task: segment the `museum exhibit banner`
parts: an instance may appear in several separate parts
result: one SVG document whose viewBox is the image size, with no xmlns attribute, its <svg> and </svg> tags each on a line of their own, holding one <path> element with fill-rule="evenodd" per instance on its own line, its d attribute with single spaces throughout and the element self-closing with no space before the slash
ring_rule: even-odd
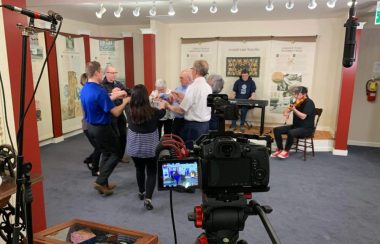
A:
<svg viewBox="0 0 380 244">
<path fill-rule="evenodd" d="M 181 52 L 181 70 L 192 67 L 195 60 L 203 59 L 207 61 L 209 65 L 209 73 L 216 73 L 218 64 L 218 41 L 214 39 L 182 39 Z"/>
<path fill-rule="evenodd" d="M 308 87 L 310 93 L 313 81 L 314 74 L 315 52 L 316 45 L 314 36 L 308 39 L 310 40 L 296 40 L 292 41 L 280 40 L 272 40 L 271 47 L 271 53 L 269 59 L 269 76 L 268 80 L 269 86 L 269 94 L 270 102 L 268 115 L 270 119 L 277 121 L 283 119 L 282 112 L 291 103 L 292 95 L 292 88 L 298 86 L 303 86 Z M 291 117 L 288 121 L 292 121 Z"/>
<path fill-rule="evenodd" d="M 209 74 L 220 74 L 226 82 L 221 93 L 230 94 L 232 91 L 234 83 L 239 77 L 242 69 L 248 69 L 257 87 L 256 94 L 256 100 L 269 100 L 269 105 L 266 109 L 266 124 L 274 124 L 283 123 L 282 110 L 290 104 L 291 96 L 290 89 L 295 86 L 302 85 L 311 88 L 313 80 L 313 76 L 315 57 L 316 36 L 279 37 L 269 36 L 264 36 L 260 37 L 226 37 L 204 38 L 182 38 L 181 53 L 181 69 L 191 67 L 194 60 L 199 59 L 206 59 L 210 64 Z M 247 120 L 254 121 L 260 121 L 259 109 L 254 109 L 253 112 L 249 112 Z"/>
<path fill-rule="evenodd" d="M 2 99 L 0 99 L 0 116 L 1 114 L 0 119 L 0 145 L 4 144 L 6 140 L 5 141 L 6 133 L 5 128 L 5 124 L 4 117 L 5 119 L 5 114 L 3 110 L 4 107 Z"/>
<path fill-rule="evenodd" d="M 246 68 L 254 81 L 256 86 L 256 99 L 267 100 L 268 96 L 265 81 L 266 76 L 267 58 L 270 52 L 270 42 L 265 40 L 252 40 L 244 38 L 231 38 L 231 40 L 222 38 L 219 42 L 219 55 L 218 53 L 219 61 L 218 70 L 217 74 L 219 74 L 224 78 L 225 84 L 222 92 L 228 94 L 232 92 L 235 81 L 239 79 L 242 70 Z M 247 121 L 259 121 L 261 110 L 258 109 L 249 111 L 247 115 Z"/>
<path fill-rule="evenodd" d="M 247 69 L 250 75 L 255 82 L 257 88 L 256 93 L 257 99 L 263 99 L 267 97 L 264 91 L 265 84 L 264 83 L 266 72 L 266 61 L 270 48 L 270 42 L 266 41 L 262 41 L 246 40 L 242 38 L 241 39 L 231 40 L 223 40 L 219 41 L 219 53 L 218 55 L 219 59 L 218 72 L 216 73 L 224 77 L 225 83 L 223 91 L 225 93 L 230 93 L 236 80 L 239 79 L 242 69 Z"/>
<path fill-rule="evenodd" d="M 46 65 L 39 84 L 35 95 L 36 115 L 38 130 L 39 142 L 47 139 L 53 138 L 53 131 L 52 120 L 51 105 L 48 74 L 48 69 L 47 65 Z M 30 36 L 30 49 L 32 68 L 33 79 L 34 87 L 36 87 L 41 70 L 46 57 L 45 40 L 44 33 L 42 32 Z"/>
<path fill-rule="evenodd" d="M 64 34 L 66 35 L 59 35 L 56 42 L 58 72 L 61 108 L 62 124 L 62 132 L 66 133 L 81 129 L 81 122 L 83 114 L 79 96 L 80 88 L 81 90 L 80 78 L 81 74 L 85 72 L 85 54 L 83 37 Z"/>
<path fill-rule="evenodd" d="M 118 73 L 116 79 L 124 84 L 125 84 L 125 76 L 126 78 L 125 69 L 124 46 L 124 39 L 108 38 L 90 38 L 90 52 L 92 61 L 98 61 L 101 65 L 103 72 L 107 65 L 111 65 L 115 67 L 115 68 Z"/>
</svg>

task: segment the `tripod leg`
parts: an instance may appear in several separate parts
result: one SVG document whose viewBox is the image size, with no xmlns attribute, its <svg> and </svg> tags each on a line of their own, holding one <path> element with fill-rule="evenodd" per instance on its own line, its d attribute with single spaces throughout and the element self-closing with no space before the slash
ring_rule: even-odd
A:
<svg viewBox="0 0 380 244">
<path fill-rule="evenodd" d="M 270 222 L 264 211 L 260 205 L 256 202 L 253 200 L 251 200 L 250 205 L 255 209 L 261 220 L 271 240 L 273 244 L 279 244 L 281 243 Z"/>
</svg>

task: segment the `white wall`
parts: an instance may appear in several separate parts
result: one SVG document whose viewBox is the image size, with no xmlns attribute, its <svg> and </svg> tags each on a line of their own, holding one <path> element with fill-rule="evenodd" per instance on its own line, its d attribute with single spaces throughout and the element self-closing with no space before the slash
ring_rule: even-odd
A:
<svg viewBox="0 0 380 244">
<path fill-rule="evenodd" d="M 349 135 L 349 144 L 354 145 L 375 146 L 380 148 L 380 91 L 377 92 L 377 97 L 375 102 L 368 102 L 365 91 L 366 83 L 369 79 L 375 76 L 380 77 L 380 73 L 373 73 L 373 66 L 374 62 L 380 62 L 380 26 L 374 26 L 374 16 L 369 18 L 360 19 L 360 21 L 367 21 L 362 32 L 361 41 L 358 59 L 358 72 L 355 81 L 355 85 L 351 115 Z M 380 83 L 378 83 L 378 87 L 380 88 Z"/>
<path fill-rule="evenodd" d="M 320 129 L 335 131 L 340 85 L 342 67 L 341 62 L 343 52 L 344 32 L 343 25 L 346 19 L 342 18 L 277 21 L 257 21 L 235 22 L 198 23 L 180 24 L 165 24 L 157 22 L 152 22 L 152 28 L 157 30 L 156 45 L 156 58 L 157 76 L 166 79 L 169 87 L 175 87 L 178 83 L 178 75 L 180 70 L 181 50 L 181 37 L 187 38 L 206 37 L 215 37 L 261 36 L 307 36 L 318 35 L 317 41 L 315 69 L 313 85 L 310 89 L 310 96 L 316 104 L 316 106 L 324 109 L 323 115 L 320 122 Z"/>
</svg>

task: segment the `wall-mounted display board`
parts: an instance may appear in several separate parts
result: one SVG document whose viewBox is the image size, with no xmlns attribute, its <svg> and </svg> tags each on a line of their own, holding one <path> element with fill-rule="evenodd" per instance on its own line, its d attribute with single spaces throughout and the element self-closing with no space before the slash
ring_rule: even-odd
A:
<svg viewBox="0 0 380 244">
<path fill-rule="evenodd" d="M 36 115 L 38 130 L 39 141 L 45 140 L 53 137 L 52 117 L 51 108 L 50 92 L 49 88 L 48 69 L 47 65 L 46 65 L 39 84 L 35 97 Z M 40 32 L 30 36 L 30 50 L 32 66 L 33 79 L 34 87 L 36 87 L 41 70 L 46 57 L 46 53 L 44 33 Z"/>
<path fill-rule="evenodd" d="M 267 107 L 266 120 L 269 123 L 283 123 L 282 112 L 285 107 L 289 105 L 291 97 L 291 88 L 300 85 L 308 87 L 310 92 L 312 86 L 315 56 L 316 36 L 308 37 L 229 37 L 207 38 L 196 38 L 182 39 L 181 51 L 181 68 L 190 67 L 191 62 L 197 59 L 206 59 L 210 65 L 210 74 L 220 74 L 225 80 L 224 88 L 222 92 L 227 94 L 231 93 L 234 82 L 238 79 L 242 69 L 248 69 L 257 87 L 256 94 L 256 99 L 269 101 L 269 106 Z M 261 116 L 253 116 L 258 120 Z M 255 114 L 260 111 L 254 111 Z"/>
<path fill-rule="evenodd" d="M 209 65 L 209 73 L 217 72 L 218 56 L 218 42 L 214 40 L 200 40 L 199 42 L 193 43 L 182 43 L 181 50 L 182 55 L 181 56 L 181 70 L 192 67 L 195 60 L 203 59 L 208 61 Z"/>
<path fill-rule="evenodd" d="M 112 65 L 118 73 L 116 77 L 117 80 L 125 84 L 125 69 L 124 46 L 124 39 L 116 39 L 94 38 L 90 38 L 90 55 L 92 61 L 98 61 L 103 69 L 108 65 Z"/>
<path fill-rule="evenodd" d="M 58 72 L 61 108 L 62 124 L 62 132 L 65 133 L 71 132 L 81 128 L 81 122 L 83 114 L 79 97 L 79 93 L 81 88 L 80 79 L 81 74 L 85 72 L 85 55 L 84 42 L 82 37 L 75 37 L 68 35 L 59 35 L 56 42 Z"/>
</svg>

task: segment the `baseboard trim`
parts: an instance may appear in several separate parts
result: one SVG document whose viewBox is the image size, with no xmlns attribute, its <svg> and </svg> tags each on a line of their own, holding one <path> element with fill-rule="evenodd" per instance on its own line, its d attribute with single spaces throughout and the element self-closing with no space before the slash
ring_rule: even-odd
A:
<svg viewBox="0 0 380 244">
<path fill-rule="evenodd" d="M 83 130 L 79 129 L 81 130 L 76 130 L 65 134 L 62 136 L 54 138 L 52 138 L 38 142 L 40 147 L 45 146 L 49 144 L 55 143 L 59 143 L 70 137 L 83 133 Z"/>
<path fill-rule="evenodd" d="M 349 140 L 348 143 L 349 145 L 360 146 L 375 147 L 380 147 L 380 143 L 379 142 L 375 142 L 361 141 L 353 140 Z"/>
<path fill-rule="evenodd" d="M 69 132 L 63 135 L 63 136 L 65 139 L 79 134 L 83 133 L 83 130 L 81 129 L 77 130 L 74 131 L 70 132 Z"/>
<path fill-rule="evenodd" d="M 345 150 L 333 149 L 333 155 L 342 156 L 347 156 L 348 154 L 348 150 Z"/>
</svg>

